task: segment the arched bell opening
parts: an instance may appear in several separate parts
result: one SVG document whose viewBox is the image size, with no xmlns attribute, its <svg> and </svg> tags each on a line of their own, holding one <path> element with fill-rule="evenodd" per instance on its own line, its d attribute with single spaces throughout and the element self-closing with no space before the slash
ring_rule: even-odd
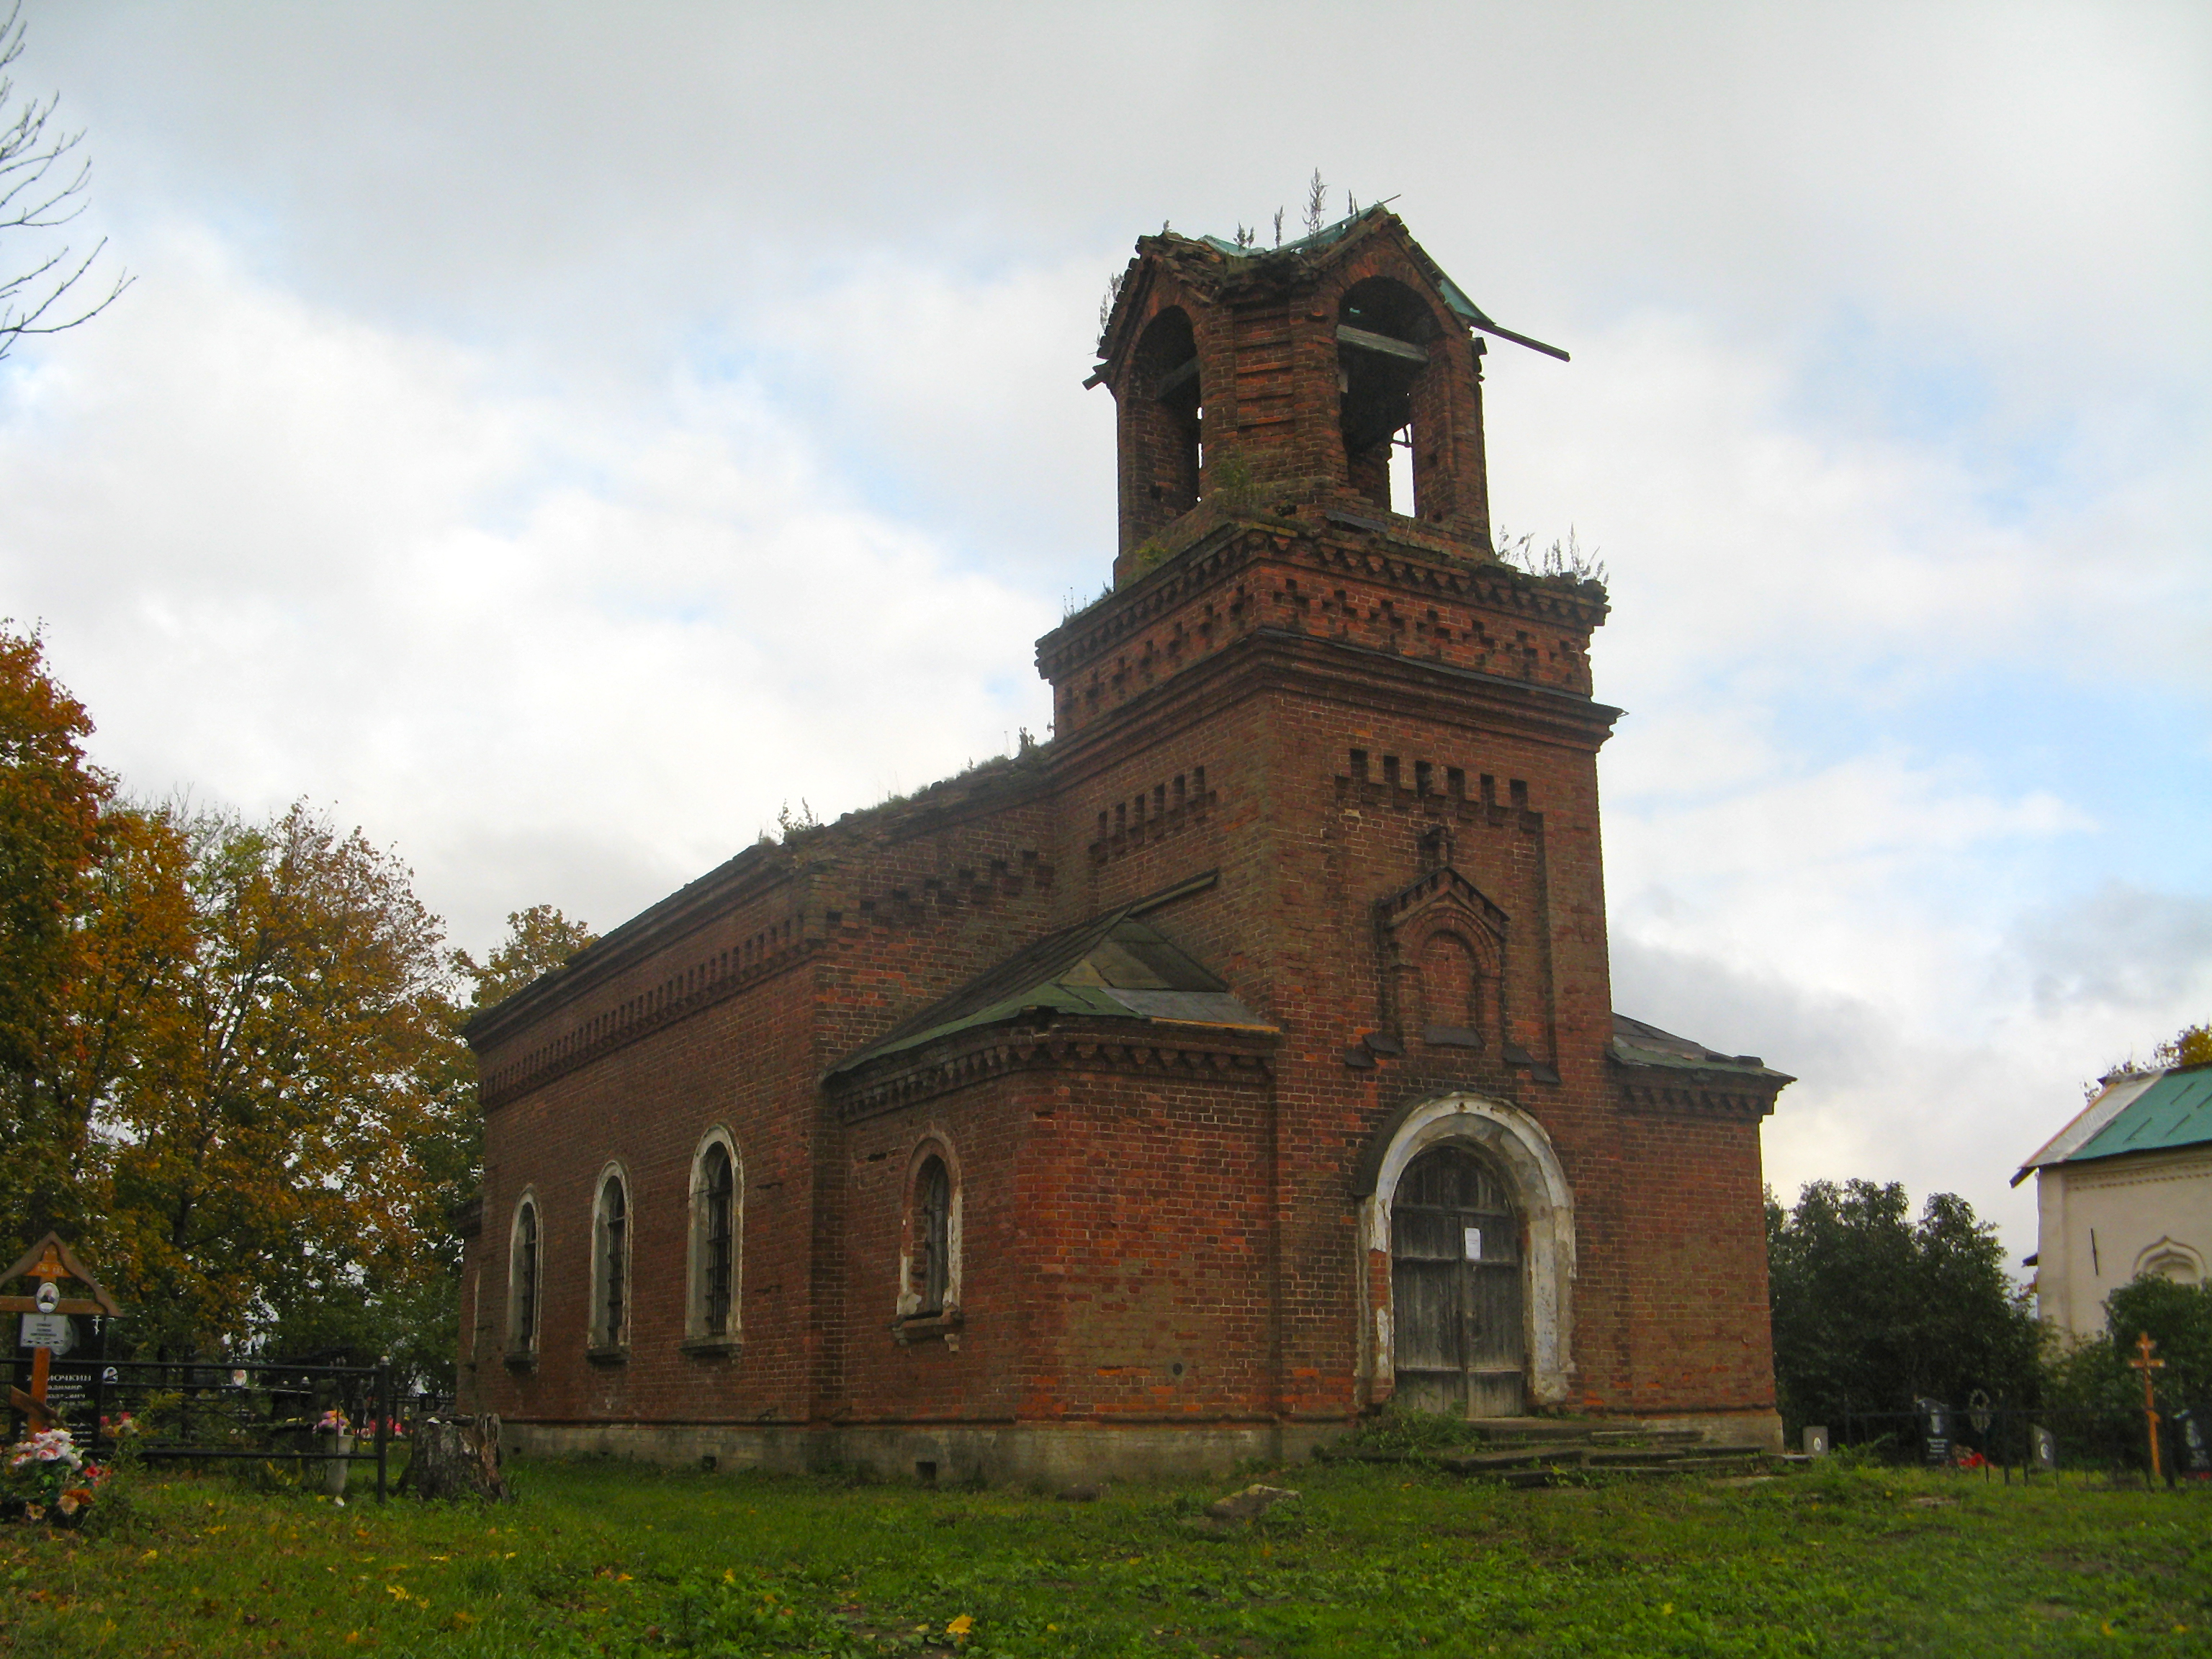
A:
<svg viewBox="0 0 2212 1659">
<path fill-rule="evenodd" d="M 1413 289 L 1390 277 L 1363 279 L 1346 292 L 1339 306 L 1337 333 L 1340 427 L 1349 485 L 1379 510 L 1420 515 L 1431 468 L 1425 458 L 1437 448 L 1440 434 L 1423 429 L 1437 422 L 1428 413 L 1437 401 L 1428 383 L 1437 376 L 1431 349 L 1443 333 L 1431 308 Z M 1401 487 L 1393 491 L 1393 452 L 1401 450 L 1408 464 L 1399 468 Z"/>
<path fill-rule="evenodd" d="M 1139 338 L 1119 411 L 1123 430 L 1120 451 L 1124 462 L 1125 554 L 1198 503 L 1202 485 L 1201 384 L 1194 333 L 1188 313 L 1171 307 L 1154 316 Z"/>
</svg>

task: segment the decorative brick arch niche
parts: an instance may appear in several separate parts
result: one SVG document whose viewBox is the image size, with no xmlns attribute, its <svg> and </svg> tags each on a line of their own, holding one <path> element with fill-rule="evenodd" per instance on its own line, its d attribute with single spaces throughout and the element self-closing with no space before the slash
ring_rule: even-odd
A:
<svg viewBox="0 0 2212 1659">
<path fill-rule="evenodd" d="M 1507 921 L 1504 912 L 1448 863 L 1438 862 L 1413 883 L 1377 903 L 1376 920 L 1382 967 L 1383 1027 L 1401 1040 L 1499 1054 L 1505 1043 L 1504 1000 Z M 1449 852 L 1441 840 L 1437 848 L 1424 848 L 1425 858 Z"/>
<path fill-rule="evenodd" d="M 1396 1392 L 1392 1207 L 1401 1178 L 1418 1158 L 1434 1148 L 1458 1143 L 1479 1152 L 1502 1174 L 1523 1224 L 1525 1350 L 1528 1401 L 1534 1406 L 1562 1406 L 1571 1401 L 1572 1287 L 1576 1269 L 1576 1232 L 1572 1193 L 1549 1137 L 1535 1119 L 1513 1105 L 1471 1093 L 1455 1093 L 1410 1103 L 1382 1126 L 1361 1160 L 1358 1174 L 1365 1317 L 1362 1321 L 1362 1392 L 1366 1405 L 1381 1406 Z"/>
</svg>

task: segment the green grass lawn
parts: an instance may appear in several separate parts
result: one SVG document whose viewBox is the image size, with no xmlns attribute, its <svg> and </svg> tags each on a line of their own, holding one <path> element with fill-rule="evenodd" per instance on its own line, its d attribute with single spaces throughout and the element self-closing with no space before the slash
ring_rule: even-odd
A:
<svg viewBox="0 0 2212 1659">
<path fill-rule="evenodd" d="M 1254 1523 L 1213 1537 L 1183 1522 L 1238 1482 L 1115 1487 L 1088 1504 L 1006 1491 L 968 1492 L 532 1462 L 509 1465 L 519 1502 L 496 1509 L 329 1502 L 204 1474 L 141 1481 L 130 1523 L 99 1536 L 0 1530 L 0 1652 L 20 1656 L 348 1654 L 471 1656 L 535 1653 L 1115 1655 L 2013 1655 L 2132 1650 L 2212 1653 L 2212 1495 L 1985 1483 L 1979 1476 L 1832 1468 L 1748 1485 L 1696 1480 L 1513 1492 L 1401 1465 L 1328 1465 L 1255 1473 L 1304 1494 Z"/>
</svg>

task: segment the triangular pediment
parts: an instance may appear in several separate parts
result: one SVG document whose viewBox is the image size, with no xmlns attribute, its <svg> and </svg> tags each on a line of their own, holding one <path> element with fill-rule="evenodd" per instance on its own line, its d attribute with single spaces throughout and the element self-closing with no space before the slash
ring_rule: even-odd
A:
<svg viewBox="0 0 2212 1659">
<path fill-rule="evenodd" d="M 1480 891 L 1471 880 L 1449 864 L 1432 868 L 1377 903 L 1378 918 L 1385 930 L 1395 933 L 1416 921 L 1427 920 L 1438 911 L 1453 912 L 1477 924 L 1499 940 L 1505 937 L 1509 922 L 1505 912 Z"/>
</svg>

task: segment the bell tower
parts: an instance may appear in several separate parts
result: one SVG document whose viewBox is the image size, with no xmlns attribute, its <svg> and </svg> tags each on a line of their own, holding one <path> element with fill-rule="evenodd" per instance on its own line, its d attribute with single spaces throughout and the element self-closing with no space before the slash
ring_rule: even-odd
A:
<svg viewBox="0 0 2212 1659">
<path fill-rule="evenodd" d="M 1481 362 L 1490 333 L 1564 359 L 1567 354 L 1498 327 L 1440 270 L 1389 210 L 1377 205 L 1284 247 L 1266 250 L 1167 233 L 1140 239 L 1102 335 L 1099 362 L 1088 385 L 1106 384 L 1116 399 L 1120 543 L 1114 575 L 1118 588 L 1194 539 L 1221 514 L 1308 504 L 1378 520 L 1412 520 L 1466 559 L 1492 556 L 1481 401 Z M 1395 446 L 1410 459 L 1411 500 L 1394 498 L 1390 460 Z"/>
</svg>

